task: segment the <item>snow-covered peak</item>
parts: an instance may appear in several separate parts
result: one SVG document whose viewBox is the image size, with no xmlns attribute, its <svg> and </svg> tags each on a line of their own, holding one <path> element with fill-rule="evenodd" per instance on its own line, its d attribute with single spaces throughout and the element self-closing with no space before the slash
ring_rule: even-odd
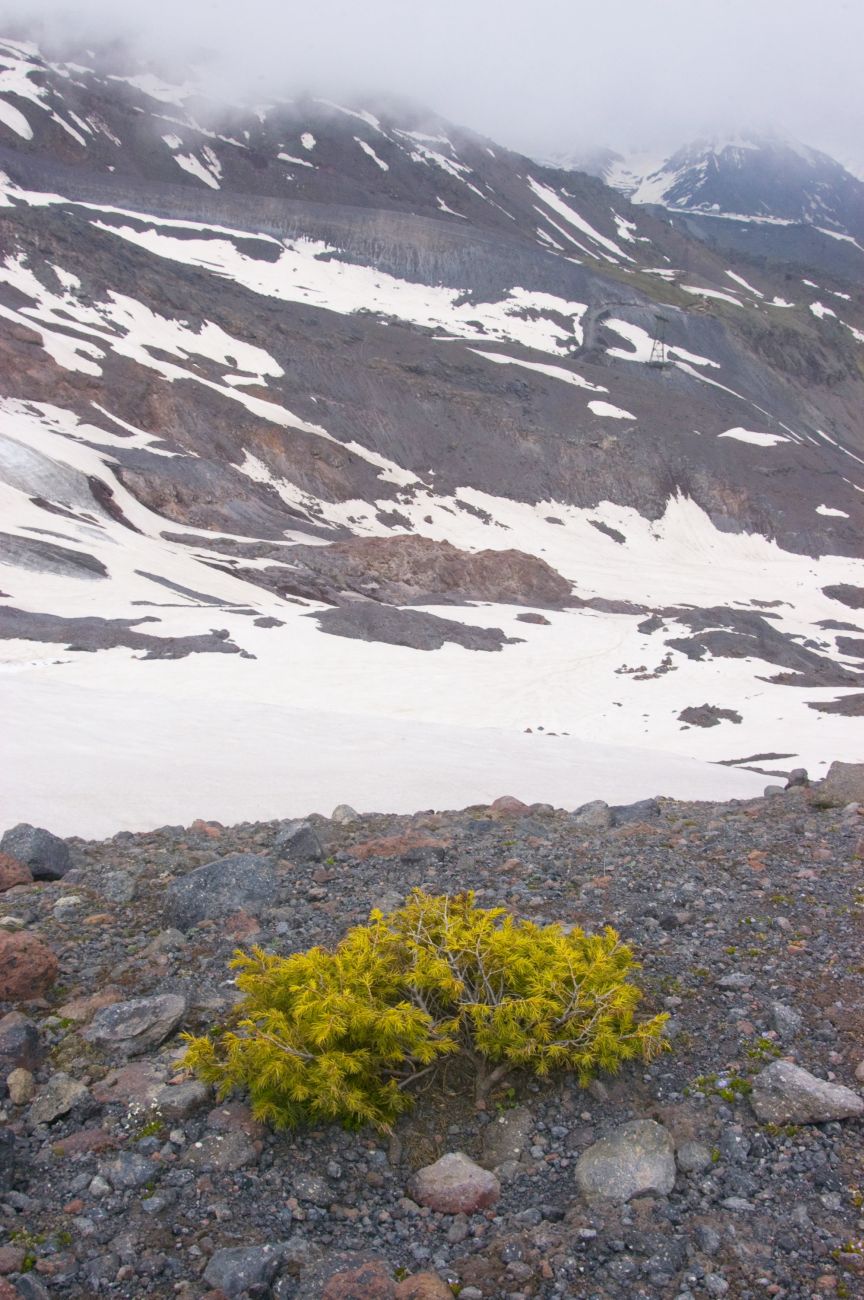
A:
<svg viewBox="0 0 864 1300">
<path fill-rule="evenodd" d="M 753 132 L 712 137 L 689 143 L 661 161 L 642 155 L 626 156 L 610 154 L 598 175 L 637 203 L 656 204 L 670 209 L 710 215 L 744 217 L 757 220 L 779 220 L 824 228 L 859 238 L 864 231 L 864 183 L 827 154 L 796 141 L 774 135 Z"/>
</svg>

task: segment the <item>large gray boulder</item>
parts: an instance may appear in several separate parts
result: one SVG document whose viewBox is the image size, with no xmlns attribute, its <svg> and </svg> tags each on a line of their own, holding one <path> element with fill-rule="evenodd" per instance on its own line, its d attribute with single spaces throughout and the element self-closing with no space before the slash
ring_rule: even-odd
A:
<svg viewBox="0 0 864 1300">
<path fill-rule="evenodd" d="M 648 1193 L 668 1195 L 674 1186 L 676 1171 L 673 1139 L 662 1125 L 650 1120 L 638 1120 L 624 1124 L 610 1136 L 590 1146 L 580 1157 L 576 1166 L 576 1180 L 580 1191 L 588 1200 L 603 1199 L 620 1202 Z"/>
<path fill-rule="evenodd" d="M 177 1028 L 186 1012 L 187 1002 L 184 996 L 177 994 L 163 994 L 117 1003 L 105 1007 L 97 1012 L 84 1035 L 87 1040 L 104 1047 L 123 1057 L 138 1055 L 162 1043 Z"/>
<path fill-rule="evenodd" d="M 244 910 L 254 915 L 273 904 L 276 895 L 277 879 L 269 858 L 246 853 L 231 855 L 200 867 L 173 881 L 167 890 L 164 908 L 164 920 L 167 925 L 185 931 L 205 920 L 227 917 Z"/>
<path fill-rule="evenodd" d="M 577 808 L 573 814 L 573 823 L 578 826 L 594 829 L 605 829 L 611 827 L 613 823 L 613 814 L 611 809 L 604 800 L 594 800 Z"/>
<path fill-rule="evenodd" d="M 209 1285 L 230 1298 L 244 1294 L 253 1287 L 267 1286 L 272 1279 L 281 1261 L 285 1248 L 283 1243 L 269 1243 L 264 1245 L 226 1248 L 218 1250 L 211 1256 L 203 1275 L 204 1279 Z"/>
<path fill-rule="evenodd" d="M 754 1080 L 750 1101 L 759 1121 L 776 1124 L 826 1122 L 864 1115 L 864 1101 L 861 1096 L 849 1088 L 820 1079 L 802 1068 L 784 1060 L 776 1060 L 765 1068 Z"/>
<path fill-rule="evenodd" d="M 65 842 L 44 828 L 38 828 L 26 823 L 21 823 L 4 833 L 0 842 L 0 851 L 25 864 L 29 869 L 34 880 L 56 880 L 62 878 L 72 867 L 69 851 Z"/>
<path fill-rule="evenodd" d="M 844 806 L 851 803 L 864 803 L 864 764 L 853 764 L 833 761 L 824 780 L 811 789 L 811 800 L 819 806 Z"/>
<path fill-rule="evenodd" d="M 85 1085 L 64 1072 L 58 1072 L 53 1074 L 37 1096 L 30 1109 L 28 1116 L 29 1123 L 33 1126 L 50 1123 L 67 1114 L 75 1107 L 89 1098 L 90 1094 Z"/>
</svg>

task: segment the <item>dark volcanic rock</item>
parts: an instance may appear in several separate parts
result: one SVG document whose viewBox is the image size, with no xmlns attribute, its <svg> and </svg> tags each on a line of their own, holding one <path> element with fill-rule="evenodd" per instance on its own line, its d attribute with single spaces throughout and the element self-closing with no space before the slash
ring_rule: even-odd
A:
<svg viewBox="0 0 864 1300">
<path fill-rule="evenodd" d="M 56 880 L 62 878 L 72 866 L 68 848 L 64 841 L 47 830 L 22 823 L 7 831 L 0 840 L 0 851 L 24 864 L 29 870 L 34 880 Z"/>
<path fill-rule="evenodd" d="M 38 613 L 2 606 L 0 610 L 0 639 L 18 639 L 62 645 L 73 651 L 93 651 L 121 646 L 145 651 L 144 659 L 177 659 L 197 652 L 245 654 L 229 637 L 227 631 L 212 629 L 209 633 L 179 637 L 149 635 L 135 630 L 140 624 L 160 621 L 150 616 L 135 620 L 109 619 L 93 616 L 68 618 L 47 613 Z"/>
<path fill-rule="evenodd" d="M 338 636 L 403 646 L 420 650 L 437 650 L 449 641 L 470 650 L 499 651 L 505 645 L 515 643 L 519 638 L 507 638 L 499 628 L 485 628 L 439 617 L 424 611 L 400 609 L 370 601 L 362 601 L 312 614 L 322 631 Z"/>
<path fill-rule="evenodd" d="M 218 1250 L 211 1256 L 203 1275 L 206 1282 L 229 1298 L 239 1296 L 253 1288 L 265 1287 L 272 1279 L 279 1265 L 283 1252 L 283 1247 L 279 1242 L 260 1246 L 237 1247 Z"/>
<path fill-rule="evenodd" d="M 320 861 L 323 855 L 323 850 L 320 839 L 311 824 L 304 820 L 293 820 L 285 823 L 273 842 L 273 854 L 277 859 L 284 858 L 299 863 L 314 861 Z"/>
<path fill-rule="evenodd" d="M 32 1021 L 18 1012 L 11 1012 L 0 1020 L 0 1077 L 4 1080 L 12 1070 L 20 1068 L 33 1071 L 37 1068 L 44 1054 L 37 1027 Z"/>
<path fill-rule="evenodd" d="M 742 717 L 737 711 L 718 707 L 713 705 L 705 704 L 701 706 L 690 706 L 681 711 L 678 716 L 679 720 L 688 724 L 706 728 L 716 726 L 724 719 L 736 723 L 742 723 Z"/>
<path fill-rule="evenodd" d="M 852 609 L 864 609 L 864 588 L 852 584 L 843 583 L 822 587 L 823 594 L 835 600 Z"/>
<path fill-rule="evenodd" d="M 831 714 L 839 714 L 847 716 L 864 716 L 864 693 L 855 693 L 840 697 L 830 702 L 808 701 L 808 708 Z"/>
<path fill-rule="evenodd" d="M 167 890 L 164 912 L 165 924 L 185 931 L 204 920 L 229 916 L 242 910 L 254 915 L 273 903 L 276 892 L 276 876 L 268 858 L 248 853 L 238 853 L 204 865 L 173 881 Z"/>
</svg>

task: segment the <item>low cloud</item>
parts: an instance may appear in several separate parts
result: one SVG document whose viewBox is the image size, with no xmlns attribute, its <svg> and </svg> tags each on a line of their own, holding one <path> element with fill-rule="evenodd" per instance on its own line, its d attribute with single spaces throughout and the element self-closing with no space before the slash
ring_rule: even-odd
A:
<svg viewBox="0 0 864 1300">
<path fill-rule="evenodd" d="M 0 26 L 24 25 L 61 47 L 123 41 L 136 57 L 176 74 L 195 62 L 215 98 L 286 99 L 307 90 L 332 97 L 396 95 L 422 101 L 440 113 L 517 148 L 533 152 L 586 151 L 599 146 L 663 151 L 696 137 L 753 126 L 786 133 L 847 160 L 864 160 L 858 127 L 864 115 L 864 88 L 858 66 L 864 43 L 864 9 L 859 0 L 823 0 L 817 11 L 810 0 L 622 0 L 606 7 L 580 0 L 422 0 L 315 0 L 123 0 L 0 0 Z"/>
</svg>

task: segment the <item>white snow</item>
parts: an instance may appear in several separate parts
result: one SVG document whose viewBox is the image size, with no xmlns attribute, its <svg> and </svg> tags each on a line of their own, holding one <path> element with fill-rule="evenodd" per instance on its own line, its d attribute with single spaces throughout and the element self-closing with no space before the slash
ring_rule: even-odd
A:
<svg viewBox="0 0 864 1300">
<path fill-rule="evenodd" d="M 298 158 L 292 155 L 283 152 L 279 152 L 278 155 L 279 160 L 287 162 L 291 164 L 298 165 L 315 169 L 315 164 L 312 163 L 305 159 Z"/>
<path fill-rule="evenodd" d="M 654 346 L 654 339 L 644 328 L 618 318 L 611 318 L 603 322 L 603 327 L 617 333 L 631 345 L 632 351 L 616 347 L 606 349 L 608 355 L 626 360 L 647 363 L 651 358 Z M 686 368 L 682 363 L 719 368 L 719 363 L 674 345 L 664 344 L 665 360 L 681 364 L 681 368 Z"/>
<path fill-rule="evenodd" d="M 740 427 L 736 427 L 719 434 L 718 437 L 731 439 L 759 446 L 767 447 L 790 441 L 787 437 L 781 435 L 745 429 Z"/>
<path fill-rule="evenodd" d="M 633 419 L 637 418 L 633 414 L 614 405 L 601 400 L 593 400 L 588 402 L 589 409 L 597 416 L 619 419 Z"/>
<path fill-rule="evenodd" d="M 453 215 L 462 219 L 467 219 L 464 214 L 458 212 L 451 208 L 438 196 L 436 196 L 436 202 L 439 209 L 449 215 Z"/>
<path fill-rule="evenodd" d="M 763 299 L 765 295 L 737 273 L 727 269 L 724 274 L 729 278 L 740 285 L 758 298 Z"/>
<path fill-rule="evenodd" d="M 845 518 L 849 518 L 848 513 L 840 509 L 834 508 L 822 504 L 815 508 L 818 515 Z"/>
<path fill-rule="evenodd" d="M 216 272 L 259 293 L 286 301 L 305 302 L 344 314 L 365 310 L 440 329 L 463 338 L 484 337 L 516 342 L 542 351 L 560 354 L 562 348 L 581 342 L 581 321 L 586 304 L 568 301 L 551 294 L 514 287 L 503 301 L 483 303 L 462 302 L 462 288 L 424 285 L 398 279 L 382 271 L 336 259 L 323 261 L 322 257 L 337 251 L 320 241 L 301 239 L 285 241 L 283 253 L 275 263 L 266 263 L 243 254 L 229 239 L 180 239 L 158 230 L 147 230 L 96 223 L 100 228 L 160 255 Z M 569 331 L 556 319 L 563 315 L 571 322 Z M 525 318 L 525 314 L 537 315 L 536 319 Z"/>
<path fill-rule="evenodd" d="M 529 177 L 529 185 L 534 194 L 544 203 L 570 224 L 587 236 L 594 242 L 624 261 L 631 262 L 635 260 L 615 242 L 599 232 L 568 204 L 552 189 Z"/>
<path fill-rule="evenodd" d="M 0 121 L 12 131 L 24 139 L 29 140 L 33 139 L 33 130 L 24 114 L 6 100 L 0 98 Z"/>
<path fill-rule="evenodd" d="M 310 152 L 315 147 L 317 142 L 315 136 L 307 131 L 300 135 L 300 141 L 303 148 Z"/>
<path fill-rule="evenodd" d="M 384 161 L 378 156 L 373 148 L 364 140 L 360 137 L 356 136 L 354 138 L 356 142 L 367 156 L 373 160 L 382 171 L 389 171 L 389 164 Z"/>
<path fill-rule="evenodd" d="M 737 306 L 743 306 L 740 300 L 731 294 L 721 291 L 700 286 L 681 284 L 679 287 L 684 291 L 696 296 L 725 301 Z"/>
<path fill-rule="evenodd" d="M 131 76 L 109 75 L 108 80 L 121 82 L 125 83 L 142 92 L 149 97 L 162 103 L 169 103 L 183 108 L 187 99 L 197 93 L 197 88 L 191 83 L 186 83 L 179 85 L 169 83 L 152 73 L 144 73 Z"/>
<path fill-rule="evenodd" d="M 164 143 L 173 151 L 183 147 L 183 140 L 175 134 L 167 134 L 162 136 Z"/>
<path fill-rule="evenodd" d="M 209 167 L 194 154 L 174 154 L 174 161 L 184 170 L 203 182 L 211 188 L 220 189 L 219 180 L 211 163 Z"/>
<path fill-rule="evenodd" d="M 606 388 L 592 383 L 577 373 L 555 365 L 533 362 L 499 353 L 486 351 L 471 347 L 469 350 L 486 359 L 495 363 L 515 365 L 538 372 L 581 388 L 597 392 L 609 392 Z"/>
<path fill-rule="evenodd" d="M 832 309 L 825 306 L 819 301 L 809 304 L 809 309 L 813 315 L 820 319 L 827 317 L 831 317 L 836 319 L 836 314 Z"/>
</svg>

